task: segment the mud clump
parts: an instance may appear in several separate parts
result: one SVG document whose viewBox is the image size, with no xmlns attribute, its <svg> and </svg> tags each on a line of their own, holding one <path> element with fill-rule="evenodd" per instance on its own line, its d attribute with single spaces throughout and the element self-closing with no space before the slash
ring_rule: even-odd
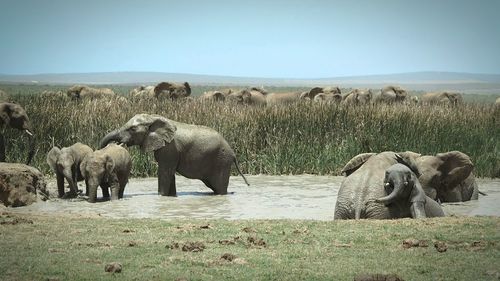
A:
<svg viewBox="0 0 500 281">
<path fill-rule="evenodd" d="M 403 242 L 403 248 L 407 249 L 415 247 L 428 247 L 428 241 L 424 240 L 413 239 L 411 238 L 409 239 L 405 239 Z"/>
<path fill-rule="evenodd" d="M 224 253 L 221 257 L 221 259 L 231 262 L 237 258 L 234 254 L 228 253 Z"/>
<path fill-rule="evenodd" d="M 189 252 L 201 252 L 205 249 L 205 245 L 201 242 L 188 242 L 182 246 L 182 251 Z"/>
<path fill-rule="evenodd" d="M 250 236 L 250 237 L 247 238 L 247 242 L 248 242 L 250 246 L 265 247 L 267 247 L 267 244 L 263 239 Z"/>
<path fill-rule="evenodd" d="M 442 253 L 447 251 L 448 247 L 445 242 L 437 241 L 434 244 L 434 246 L 438 252 Z"/>
<path fill-rule="evenodd" d="M 6 206 L 17 207 L 30 205 L 40 199 L 43 200 L 47 200 L 49 196 L 43 176 L 43 174 L 37 169 L 23 164 L 15 163 L 0 163 L 0 203 Z"/>
<path fill-rule="evenodd" d="M 403 281 L 405 280 L 395 274 L 361 274 L 363 275 L 359 275 L 354 278 L 354 281 Z"/>
<path fill-rule="evenodd" d="M 106 265 L 105 266 L 105 272 L 114 273 L 121 273 L 122 269 L 122 265 L 120 263 L 116 262 L 113 262 Z"/>
<path fill-rule="evenodd" d="M 0 222 L 0 225 L 9 225 L 26 224 L 33 224 L 33 221 L 28 219 L 20 218 L 14 218 L 13 220 L 9 220 L 3 221 Z"/>
</svg>

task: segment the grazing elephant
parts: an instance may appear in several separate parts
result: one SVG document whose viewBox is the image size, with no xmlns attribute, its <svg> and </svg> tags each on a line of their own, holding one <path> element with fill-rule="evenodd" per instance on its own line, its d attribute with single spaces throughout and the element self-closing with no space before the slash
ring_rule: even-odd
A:
<svg viewBox="0 0 500 281">
<path fill-rule="evenodd" d="M 354 89 L 346 95 L 342 97 L 342 101 L 344 104 L 359 105 L 367 104 L 371 103 L 373 95 L 371 90 L 369 89 Z"/>
<path fill-rule="evenodd" d="M 207 91 L 202 94 L 199 99 L 204 102 L 224 102 L 226 98 L 226 94 L 225 96 L 224 93 L 220 91 Z"/>
<path fill-rule="evenodd" d="M 159 99 L 165 99 L 176 100 L 190 96 L 191 92 L 191 88 L 188 82 L 184 82 L 183 84 L 179 84 L 170 82 L 161 82 L 154 87 L 154 96 Z"/>
<path fill-rule="evenodd" d="M 158 192 L 164 196 L 176 196 L 175 172 L 188 178 L 199 179 L 216 194 L 227 194 L 231 165 L 234 163 L 238 171 L 246 181 L 238 166 L 235 154 L 227 142 L 219 133 L 212 129 L 204 126 L 187 124 L 173 121 L 158 115 L 138 114 L 133 117 L 121 128 L 107 134 L 101 141 L 101 148 L 111 142 L 123 143 L 129 146 L 137 145 L 141 147 L 143 151 L 154 151 L 155 158 L 158 163 Z"/>
<path fill-rule="evenodd" d="M 88 201 L 95 204 L 97 197 L 97 187 L 100 185 L 102 189 L 104 197 L 109 197 L 108 187 L 111 189 L 111 200 L 115 200 L 123 198 L 124 189 L 128 181 L 132 165 L 131 157 L 127 149 L 119 145 L 112 143 L 101 149 L 87 155 L 80 165 L 81 170 L 85 179 L 89 196 Z"/>
<path fill-rule="evenodd" d="M 77 85 L 70 87 L 67 91 L 67 96 L 73 99 L 90 99 L 111 98 L 116 96 L 116 94 L 111 89 L 107 88 L 93 88 L 83 85 Z"/>
<path fill-rule="evenodd" d="M 20 105 L 13 103 L 2 102 L 0 105 L 0 162 L 5 162 L 6 158 L 5 151 L 5 140 L 3 132 L 7 126 L 13 128 L 24 131 L 28 135 L 29 141 L 29 145 L 30 149 L 28 152 L 28 156 L 26 164 L 29 165 L 34 156 L 35 152 L 35 139 L 33 133 L 29 130 L 31 130 L 31 125 L 29 119 L 25 110 Z"/>
<path fill-rule="evenodd" d="M 267 95 L 266 96 L 266 104 L 269 106 L 276 106 L 287 105 L 295 103 L 301 101 L 310 99 L 309 95 L 305 94 L 301 92 L 288 92 L 284 93 L 271 93 Z"/>
<path fill-rule="evenodd" d="M 230 93 L 226 98 L 228 101 L 237 103 L 238 104 L 253 105 L 262 106 L 266 105 L 266 95 L 265 95 L 260 91 L 244 89 L 245 90 L 242 90 Z"/>
<path fill-rule="evenodd" d="M 333 87 L 315 87 L 308 91 L 305 97 L 310 98 L 308 99 L 314 100 L 315 96 L 321 93 L 323 93 L 327 95 L 336 95 L 336 94 L 340 95 L 341 93 L 341 91 L 339 87 L 335 87 L 331 86 Z"/>
<path fill-rule="evenodd" d="M 412 158 L 421 174 L 419 179 L 427 195 L 433 199 L 443 202 L 457 202 L 473 200 L 477 200 L 479 191 L 473 172 L 473 164 L 469 156 L 459 151 L 451 151 L 449 152 L 436 154 L 435 156 L 427 155 L 422 156 L 415 153 L 405 153 Z"/>
<path fill-rule="evenodd" d="M 423 95 L 422 94 L 421 100 L 423 104 L 433 104 L 448 105 L 452 105 L 454 106 L 463 104 L 463 100 L 462 95 L 458 93 L 444 92 L 436 92 L 434 93 L 427 93 Z"/>
<path fill-rule="evenodd" d="M 154 88 L 156 87 L 152 86 L 146 86 L 142 85 L 138 87 L 133 89 L 129 92 L 129 97 L 133 99 L 148 99 L 153 98 L 155 97 Z"/>
<path fill-rule="evenodd" d="M 339 104 L 342 100 L 342 96 L 339 94 L 333 94 L 319 93 L 315 95 L 313 100 L 314 102 L 325 103 L 330 103 Z"/>
<path fill-rule="evenodd" d="M 384 103 L 388 104 L 397 103 L 401 103 L 405 102 L 408 97 L 407 91 L 401 88 L 402 87 L 392 86 L 388 86 L 384 88 L 373 97 L 375 103 Z"/>
<path fill-rule="evenodd" d="M 56 175 L 58 192 L 59 198 L 69 198 L 76 197 L 78 193 L 78 189 L 77 182 L 84 180 L 82 172 L 80 169 L 80 164 L 86 156 L 93 152 L 92 148 L 84 144 L 78 142 L 70 146 L 60 149 L 57 147 L 53 147 L 48 153 L 46 159 L 47 162 Z M 65 193 L 64 186 L 64 182 L 65 178 L 68 183 L 70 191 L 71 192 Z M 86 194 L 88 194 L 88 190 L 86 190 Z"/>
<path fill-rule="evenodd" d="M 428 197 L 422 192 L 415 171 L 414 164 L 406 161 L 404 157 L 393 152 L 383 152 L 381 153 L 366 153 L 358 155 L 349 161 L 341 172 L 346 176 L 339 189 L 334 215 L 334 219 L 388 219 L 408 217 L 432 217 L 445 215 L 437 202 Z M 392 166 L 398 163 L 403 164 L 406 168 L 399 166 Z"/>
</svg>

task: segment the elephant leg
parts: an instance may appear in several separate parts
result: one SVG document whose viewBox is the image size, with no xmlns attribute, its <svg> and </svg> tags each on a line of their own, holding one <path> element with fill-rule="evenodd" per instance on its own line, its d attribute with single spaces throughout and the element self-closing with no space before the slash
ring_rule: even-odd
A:
<svg viewBox="0 0 500 281">
<path fill-rule="evenodd" d="M 57 179 L 58 197 L 61 198 L 65 195 L 64 188 L 64 176 L 61 174 L 57 172 L 56 175 Z"/>
<path fill-rule="evenodd" d="M 5 156 L 5 139 L 3 133 L 0 132 L 0 162 L 5 162 L 6 157 Z"/>
<path fill-rule="evenodd" d="M 212 189 L 216 195 L 223 195 L 227 194 L 227 189 L 229 181 L 230 171 L 230 169 L 224 169 L 218 173 L 214 174 L 208 181 L 209 185 L 205 183 L 208 187 Z"/>
<path fill-rule="evenodd" d="M 106 183 L 104 183 L 100 185 L 101 187 L 102 193 L 104 198 L 109 198 L 110 196 L 109 189 L 110 185 Z"/>
<path fill-rule="evenodd" d="M 418 219 L 421 218 L 426 218 L 425 206 L 425 202 L 421 202 L 417 201 L 419 202 L 413 202 L 410 207 L 410 210 L 412 218 Z"/>
<path fill-rule="evenodd" d="M 89 194 L 89 187 L 87 179 L 85 179 L 85 195 L 88 196 Z"/>
<path fill-rule="evenodd" d="M 117 200 L 121 197 L 119 195 L 120 193 L 120 184 L 119 186 L 118 182 L 116 182 L 112 184 L 110 188 L 111 188 L 111 200 Z"/>
<path fill-rule="evenodd" d="M 170 169 L 166 169 L 160 170 L 160 168 L 159 167 L 158 176 L 158 191 L 160 195 L 165 196 L 176 196 L 175 171 L 175 170 Z"/>
</svg>

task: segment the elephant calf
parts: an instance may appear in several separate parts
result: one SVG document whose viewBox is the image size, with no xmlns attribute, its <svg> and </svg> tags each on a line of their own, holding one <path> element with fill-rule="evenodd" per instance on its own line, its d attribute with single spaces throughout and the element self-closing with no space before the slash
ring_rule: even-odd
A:
<svg viewBox="0 0 500 281">
<path fill-rule="evenodd" d="M 86 182 L 89 193 L 89 202 L 95 203 L 97 195 L 97 186 L 100 185 L 103 191 L 104 198 L 106 197 L 107 190 L 111 187 L 111 200 L 116 200 L 123 197 L 124 189 L 129 177 L 132 165 L 131 158 L 128 151 L 124 147 L 114 144 L 109 144 L 104 148 L 96 151 L 88 155 L 83 161 L 80 166 L 82 172 Z M 107 197 L 110 197 L 108 192 Z"/>
<path fill-rule="evenodd" d="M 56 175 L 57 180 L 58 194 L 59 198 L 69 198 L 77 196 L 78 190 L 77 182 L 84 180 L 80 169 L 80 165 L 84 158 L 93 151 L 90 147 L 84 144 L 78 142 L 68 147 L 64 147 L 60 149 L 58 147 L 54 147 L 48 152 L 46 160 Z M 65 178 L 68 183 L 70 189 L 70 193 L 65 193 L 64 186 L 64 182 Z M 88 193 L 87 189 L 86 193 Z"/>
</svg>

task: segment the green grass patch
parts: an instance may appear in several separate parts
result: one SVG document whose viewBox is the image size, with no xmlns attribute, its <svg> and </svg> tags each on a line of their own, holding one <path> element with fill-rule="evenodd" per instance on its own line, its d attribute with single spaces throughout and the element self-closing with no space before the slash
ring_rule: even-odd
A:
<svg viewBox="0 0 500 281">
<path fill-rule="evenodd" d="M 52 217 L 28 217 L 4 213 L 0 217 L 0 270 L 3 280 L 130 280 L 174 280 L 181 277 L 190 280 L 351 280 L 359 274 L 396 274 L 406 280 L 496 280 L 500 270 L 500 219 L 491 217 L 428 219 L 424 220 L 344 221 L 241 220 L 237 221 L 215 220 L 172 220 L 83 218 L 74 216 Z M 109 273 L 104 270 L 106 263 L 119 262 L 124 267 L 121 273 Z M 408 239 L 417 239 L 421 245 L 405 249 L 403 242 Z M 439 243 L 447 249 L 439 253 L 434 245 Z"/>
</svg>

